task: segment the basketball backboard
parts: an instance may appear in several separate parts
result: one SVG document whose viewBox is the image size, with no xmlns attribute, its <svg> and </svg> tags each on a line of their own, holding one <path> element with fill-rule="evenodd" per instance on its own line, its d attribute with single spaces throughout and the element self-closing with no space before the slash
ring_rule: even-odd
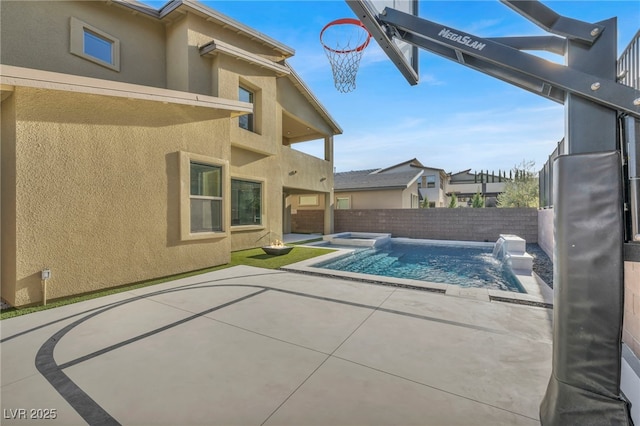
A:
<svg viewBox="0 0 640 426">
<path fill-rule="evenodd" d="M 418 48 L 391 36 L 377 18 L 384 10 L 387 7 L 416 16 L 418 15 L 418 0 L 346 0 L 347 4 L 353 10 L 357 17 L 365 26 L 375 40 L 411 85 L 416 85 L 419 79 L 418 68 Z"/>
</svg>

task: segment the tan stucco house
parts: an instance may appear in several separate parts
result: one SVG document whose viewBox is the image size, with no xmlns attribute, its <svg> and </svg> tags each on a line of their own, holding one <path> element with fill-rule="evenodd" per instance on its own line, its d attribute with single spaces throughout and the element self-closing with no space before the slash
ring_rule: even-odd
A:
<svg viewBox="0 0 640 426">
<path fill-rule="evenodd" d="M 359 170 L 334 173 L 334 204 L 336 209 L 400 209 L 425 207 L 424 203 L 427 202 L 429 207 L 448 207 L 452 196 L 456 195 L 460 207 L 470 207 L 472 197 L 478 192 L 485 198 L 487 207 L 495 207 L 497 195 L 503 192 L 507 178 L 490 173 L 475 174 L 467 170 L 456 173 L 448 173 L 443 169 L 424 166 L 418 159 L 414 158 L 385 168 Z M 318 210 L 323 204 L 323 194 L 305 194 L 292 199 L 293 212 Z"/>
<path fill-rule="evenodd" d="M 227 263 L 233 250 L 262 246 L 281 236 L 290 226 L 290 199 L 304 193 L 323 194 L 324 232 L 332 232 L 333 137 L 342 130 L 286 61 L 294 50 L 193 0 L 172 0 L 158 10 L 130 1 L 4 1 L 0 2 L 1 147 L 1 260 L 2 298 L 14 307 L 42 302 L 41 271 L 49 268 L 48 299 L 57 298 Z M 309 156 L 291 147 L 310 140 L 324 140 L 324 158 Z"/>
<path fill-rule="evenodd" d="M 408 208 L 419 208 L 419 201 L 418 184 L 423 173 L 422 166 L 415 158 L 383 169 L 360 170 L 338 173 L 334 174 L 334 183 L 335 205 L 336 209 L 385 209 Z"/>
</svg>

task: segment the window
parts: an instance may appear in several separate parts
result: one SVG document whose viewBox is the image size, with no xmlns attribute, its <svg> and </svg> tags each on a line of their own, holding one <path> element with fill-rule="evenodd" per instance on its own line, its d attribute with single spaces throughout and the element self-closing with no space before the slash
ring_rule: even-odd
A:
<svg viewBox="0 0 640 426">
<path fill-rule="evenodd" d="M 90 25 L 72 17 L 71 20 L 70 49 L 71 53 L 116 71 L 120 70 L 119 50 L 120 46 L 119 40 L 112 36 Z"/>
<path fill-rule="evenodd" d="M 191 161 L 190 164 L 190 230 L 192 233 L 209 232 L 219 232 L 223 230 L 222 221 L 222 167 L 205 164 L 201 164 Z"/>
<path fill-rule="evenodd" d="M 178 151 L 179 164 L 180 224 L 179 231 L 180 239 L 184 241 L 191 240 L 216 239 L 229 237 L 229 206 L 230 182 L 228 173 L 229 167 L 229 161 L 189 152 Z"/>
<path fill-rule="evenodd" d="M 84 52 L 89 55 L 95 58 L 111 64 L 113 63 L 113 41 L 104 38 L 86 29 L 84 31 Z"/>
<path fill-rule="evenodd" d="M 318 206 L 318 195 L 300 195 L 299 198 L 299 206 Z"/>
<path fill-rule="evenodd" d="M 247 225 L 261 225 L 262 221 L 262 184 L 258 182 L 247 181 L 243 180 L 231 179 L 231 224 L 236 226 Z"/>
<path fill-rule="evenodd" d="M 436 176 L 434 175 L 427 175 L 426 178 L 426 187 L 429 188 L 435 188 Z"/>
<path fill-rule="evenodd" d="M 350 198 L 346 197 L 337 197 L 336 200 L 336 204 L 335 208 L 338 209 L 350 209 Z"/>
<path fill-rule="evenodd" d="M 254 114 L 247 114 L 239 117 L 239 127 L 254 132 Z M 241 86 L 239 88 L 239 101 L 246 102 L 254 104 L 254 93 L 251 91 Z"/>
</svg>

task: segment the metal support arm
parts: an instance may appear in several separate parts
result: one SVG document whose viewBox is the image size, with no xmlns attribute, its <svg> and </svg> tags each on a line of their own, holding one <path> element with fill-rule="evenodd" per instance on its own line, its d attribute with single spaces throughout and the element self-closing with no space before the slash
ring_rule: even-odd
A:
<svg viewBox="0 0 640 426">
<path fill-rule="evenodd" d="M 567 92 L 617 111 L 625 112 L 640 119 L 640 91 L 620 84 L 615 81 L 593 76 L 566 66 L 554 63 L 490 39 L 486 39 L 389 8 L 377 17 L 383 23 L 395 28 L 396 37 L 416 46 L 456 61 L 462 64 L 563 104 Z"/>
<path fill-rule="evenodd" d="M 543 29 L 549 32 L 560 35 L 569 39 L 581 41 L 592 45 L 604 29 L 604 25 L 592 24 L 559 15 L 554 11 L 536 0 L 499 0 L 504 4 L 523 16 Z"/>
</svg>

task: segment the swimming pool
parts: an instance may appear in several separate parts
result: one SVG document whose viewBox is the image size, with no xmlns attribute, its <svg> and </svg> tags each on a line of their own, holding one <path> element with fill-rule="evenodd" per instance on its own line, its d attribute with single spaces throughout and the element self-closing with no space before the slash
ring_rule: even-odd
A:
<svg viewBox="0 0 640 426">
<path fill-rule="evenodd" d="M 481 288 L 526 293 L 507 264 L 493 257 L 493 245 L 482 245 L 470 246 L 445 244 L 441 245 L 393 241 L 381 247 L 356 250 L 343 256 L 312 265 L 317 268 L 415 280 L 456 285 L 463 287 Z"/>
</svg>

